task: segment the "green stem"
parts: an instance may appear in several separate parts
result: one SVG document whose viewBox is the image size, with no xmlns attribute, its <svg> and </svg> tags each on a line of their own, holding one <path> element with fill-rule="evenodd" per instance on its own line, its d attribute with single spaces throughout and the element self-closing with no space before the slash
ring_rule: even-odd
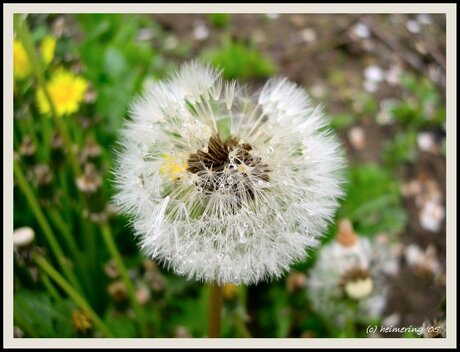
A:
<svg viewBox="0 0 460 352">
<path fill-rule="evenodd" d="M 222 287 L 217 284 L 219 283 L 212 283 L 210 286 L 209 311 L 208 312 L 208 338 L 221 338 L 221 321 L 222 299 Z"/>
<path fill-rule="evenodd" d="M 78 258 L 81 254 L 80 250 L 78 247 L 74 237 L 71 232 L 66 223 L 57 210 L 53 208 L 49 208 L 49 215 L 52 220 L 62 236 L 62 237 L 66 243 L 68 250 L 72 253 L 74 258 Z"/>
<path fill-rule="evenodd" d="M 58 302 L 62 300 L 62 298 L 51 282 L 48 276 L 49 275 L 42 275 L 41 280 L 42 278 L 43 283 L 47 290 L 57 303 Z"/>
<path fill-rule="evenodd" d="M 243 321 L 242 317 L 238 316 L 235 319 L 235 325 L 239 335 L 244 338 L 251 338 L 252 336 L 250 332 L 246 326 L 245 322 Z"/>
<path fill-rule="evenodd" d="M 32 115 L 30 111 L 30 107 L 28 106 L 26 110 L 26 117 L 24 118 L 28 132 L 31 137 L 33 142 L 37 145 L 38 145 L 37 133 L 36 132 L 34 121 Z"/>
<path fill-rule="evenodd" d="M 128 272 L 124 264 L 121 256 L 115 244 L 111 230 L 107 223 L 102 223 L 102 233 L 104 241 L 108 250 L 116 264 L 122 278 L 126 286 L 131 303 L 134 310 L 137 316 L 141 328 L 141 332 L 143 337 L 147 337 L 148 334 L 145 316 L 142 308 L 136 298 L 136 294 L 134 286 L 130 278 L 129 277 Z"/>
<path fill-rule="evenodd" d="M 46 260 L 46 259 L 39 255 L 34 255 L 34 258 L 38 266 L 44 270 L 48 276 L 54 280 L 68 295 L 74 302 L 76 304 L 89 315 L 94 323 L 99 329 L 107 337 L 114 337 L 113 334 L 99 317 L 96 313 L 79 293 L 52 267 Z"/>
<path fill-rule="evenodd" d="M 41 146 L 43 146 L 45 151 L 46 158 L 43 158 L 44 162 L 49 161 L 50 157 L 50 148 L 52 137 L 52 121 L 51 121 L 47 118 L 43 118 L 41 119 L 40 120 L 40 126 L 42 142 Z"/>
<path fill-rule="evenodd" d="M 251 333 L 247 327 L 246 323 L 242 314 L 237 314 L 236 319 L 236 327 L 240 335 L 245 338 L 250 338 L 252 337 Z M 239 301 L 240 306 L 244 308 L 244 314 L 246 314 L 247 292 L 247 288 L 244 284 L 239 287 Z"/>
<path fill-rule="evenodd" d="M 40 206 L 38 201 L 29 184 L 18 162 L 15 159 L 14 164 L 14 172 L 18 185 L 24 194 L 27 200 L 29 205 L 45 235 L 53 253 L 62 269 L 67 277 L 72 283 L 81 293 L 81 288 L 75 275 L 70 269 L 63 252 Z"/>
<path fill-rule="evenodd" d="M 39 337 L 36 331 L 37 329 L 30 322 L 22 313 L 16 310 L 14 312 L 14 321 L 15 325 L 19 326 L 26 334 L 26 337 L 37 338 Z"/>
<path fill-rule="evenodd" d="M 47 87 L 41 60 L 37 54 L 29 29 L 25 20 L 20 17 L 20 15 L 15 17 L 14 22 L 14 27 L 17 35 L 23 44 L 29 60 L 31 64 L 33 72 L 39 85 L 42 89 L 50 107 L 51 115 L 64 142 L 68 157 L 73 171 L 76 177 L 81 174 L 81 170 L 73 148 L 69 132 L 66 127 L 65 123 L 61 120 L 57 114 L 55 106 Z"/>
</svg>

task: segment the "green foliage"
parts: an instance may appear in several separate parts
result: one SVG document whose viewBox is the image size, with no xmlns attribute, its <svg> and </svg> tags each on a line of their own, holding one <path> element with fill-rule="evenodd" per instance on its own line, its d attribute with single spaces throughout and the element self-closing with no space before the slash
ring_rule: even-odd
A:
<svg viewBox="0 0 460 352">
<path fill-rule="evenodd" d="M 204 52 L 203 57 L 211 62 L 215 66 L 224 70 L 224 77 L 227 79 L 238 79 L 260 78 L 267 77 L 275 73 L 276 69 L 274 64 L 269 59 L 265 57 L 257 50 L 247 45 L 240 41 L 232 41 L 229 37 L 225 37 L 221 47 L 216 49 Z"/>
<path fill-rule="evenodd" d="M 394 137 L 387 141 L 382 151 L 383 158 L 386 166 L 393 168 L 405 163 L 414 163 L 417 158 L 417 135 L 420 130 L 428 128 L 445 128 L 445 108 L 442 103 L 440 96 L 433 82 L 425 77 L 416 77 L 409 74 L 402 75 L 402 84 L 406 91 L 407 96 L 396 105 L 390 111 L 396 122 L 402 126 L 402 129 L 395 134 Z"/>
<path fill-rule="evenodd" d="M 397 232 L 402 230 L 407 220 L 407 216 L 405 211 L 401 204 L 400 194 L 398 185 L 388 170 L 374 164 L 361 165 L 350 168 L 349 183 L 346 189 L 347 195 L 338 212 L 338 217 L 346 217 L 350 218 L 354 225 L 357 232 L 364 235 L 374 235 L 380 232 Z"/>
<path fill-rule="evenodd" d="M 15 323 L 19 325 L 24 331 L 28 337 L 40 337 L 59 338 L 72 337 L 72 313 L 70 305 L 67 301 L 63 301 L 53 302 L 50 296 L 45 292 L 29 291 L 22 289 L 15 294 L 14 301 L 14 311 Z"/>
<path fill-rule="evenodd" d="M 229 24 L 231 16 L 230 14 L 220 14 L 214 13 L 216 14 L 209 14 L 208 17 L 209 20 L 214 27 L 219 28 L 225 28 Z"/>
<path fill-rule="evenodd" d="M 444 103 L 441 98 L 436 87 L 432 81 L 426 77 L 416 77 L 409 74 L 402 75 L 402 83 L 407 91 L 407 97 L 399 104 L 392 109 L 392 113 L 396 120 L 402 123 L 405 127 L 417 129 L 436 126 L 441 127 L 445 122 L 446 115 Z"/>
<path fill-rule="evenodd" d="M 341 113 L 343 114 L 338 114 L 332 117 L 330 121 L 330 125 L 333 129 L 338 130 L 342 130 L 350 126 L 356 122 L 356 119 L 352 114 L 348 113 Z"/>
<path fill-rule="evenodd" d="M 406 131 L 400 131 L 396 133 L 392 140 L 387 141 L 382 151 L 385 164 L 389 167 L 395 167 L 402 163 L 411 163 L 415 162 L 418 154 L 417 149 L 417 136 L 416 131 L 410 129 Z"/>
<path fill-rule="evenodd" d="M 138 31 L 142 28 L 148 28 L 154 32 L 157 28 L 149 21 L 144 21 L 138 16 L 126 16 L 115 14 L 84 14 L 76 17 L 83 31 L 83 40 L 77 49 L 85 69 L 85 75 L 93 83 L 97 96 L 95 107 L 96 116 L 102 119 L 104 136 L 113 136 L 117 133 L 122 121 L 126 116 L 130 102 L 135 94 L 140 91 L 141 85 L 146 76 L 158 77 L 162 75 L 161 64 L 163 63 L 160 57 L 147 42 L 141 42 L 136 39 Z"/>
</svg>

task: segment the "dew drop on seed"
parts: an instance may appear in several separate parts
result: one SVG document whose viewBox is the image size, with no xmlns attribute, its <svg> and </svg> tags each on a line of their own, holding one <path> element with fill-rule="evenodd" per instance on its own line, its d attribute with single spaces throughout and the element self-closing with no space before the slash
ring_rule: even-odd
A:
<svg viewBox="0 0 460 352">
<path fill-rule="evenodd" d="M 241 244 L 246 244 L 248 242 L 248 238 L 246 236 L 242 235 L 240 236 L 240 240 L 239 240 Z"/>
<path fill-rule="evenodd" d="M 228 184 L 232 184 L 234 181 L 233 177 L 232 176 L 228 176 L 226 180 Z"/>
</svg>

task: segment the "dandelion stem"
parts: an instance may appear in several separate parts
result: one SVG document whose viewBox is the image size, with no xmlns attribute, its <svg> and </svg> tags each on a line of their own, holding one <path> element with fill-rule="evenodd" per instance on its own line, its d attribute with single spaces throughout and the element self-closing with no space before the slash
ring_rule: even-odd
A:
<svg viewBox="0 0 460 352">
<path fill-rule="evenodd" d="M 99 317 L 96 313 L 85 300 L 53 267 L 47 262 L 45 258 L 39 255 L 34 255 L 34 259 L 38 266 L 45 271 L 47 275 L 55 281 L 69 296 L 74 302 L 76 304 L 89 315 L 94 323 L 99 329 L 107 337 L 113 337 L 112 333 L 105 324 Z"/>
<path fill-rule="evenodd" d="M 15 17 L 14 23 L 14 27 L 17 35 L 23 44 L 25 50 L 32 67 L 33 72 L 36 78 L 38 83 L 41 87 L 48 102 L 50 107 L 52 117 L 61 136 L 62 136 L 68 154 L 69 161 L 75 176 L 79 176 L 81 173 L 80 167 L 72 146 L 71 139 L 68 131 L 64 122 L 58 117 L 54 103 L 48 91 L 41 61 L 35 49 L 29 29 L 25 20 L 19 15 Z"/>
<path fill-rule="evenodd" d="M 123 260 L 118 250 L 114 241 L 112 233 L 110 227 L 107 223 L 102 223 L 102 233 L 105 244 L 116 264 L 118 269 L 127 289 L 130 300 L 133 308 L 139 321 L 139 324 L 141 328 L 141 332 L 143 337 L 147 337 L 148 334 L 147 329 L 146 321 L 144 312 L 142 308 L 136 298 L 135 289 L 133 283 L 129 277 L 128 272 L 123 262 Z"/>
<path fill-rule="evenodd" d="M 222 287 L 216 283 L 212 283 L 210 286 L 209 311 L 208 314 L 209 321 L 208 330 L 208 338 L 216 338 L 221 337 L 221 321 L 222 299 Z"/>
<path fill-rule="evenodd" d="M 42 279 L 43 283 L 47 290 L 50 294 L 55 300 L 56 302 L 60 302 L 62 299 L 58 292 L 51 282 L 48 275 L 42 275 Z"/>
<path fill-rule="evenodd" d="M 53 253 L 62 269 L 67 277 L 76 288 L 81 292 L 81 288 L 75 275 L 70 269 L 61 247 L 54 234 L 38 202 L 18 162 L 15 159 L 14 164 L 14 173 L 19 187 L 25 195 L 31 209 L 44 233 Z"/>
<path fill-rule="evenodd" d="M 78 247 L 74 237 L 71 232 L 67 224 L 58 211 L 54 208 L 49 208 L 49 215 L 51 219 L 54 223 L 56 227 L 60 232 L 70 252 L 73 253 L 73 258 L 77 258 L 81 255 L 81 251 Z"/>
<path fill-rule="evenodd" d="M 251 338 L 252 336 L 245 323 L 242 318 L 238 316 L 235 320 L 235 325 L 239 335 L 244 338 Z"/>
</svg>

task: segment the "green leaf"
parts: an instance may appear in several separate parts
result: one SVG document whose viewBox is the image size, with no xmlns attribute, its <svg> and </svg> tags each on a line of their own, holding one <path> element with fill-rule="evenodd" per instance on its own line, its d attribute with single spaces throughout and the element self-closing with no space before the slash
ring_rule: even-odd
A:
<svg viewBox="0 0 460 352">
<path fill-rule="evenodd" d="M 344 114 L 340 114 L 336 115 L 332 118 L 330 122 L 330 126 L 336 130 L 341 130 L 353 124 L 356 120 L 354 116 L 353 115 L 346 113 L 342 113 Z"/>
<path fill-rule="evenodd" d="M 212 25 L 217 28 L 223 28 L 227 26 L 230 20 L 231 15 L 229 14 L 220 14 L 214 13 L 216 14 L 209 14 L 208 17 Z"/>
<path fill-rule="evenodd" d="M 232 79 L 239 78 L 243 79 L 267 77 L 275 73 L 276 69 L 272 61 L 265 57 L 257 50 L 248 46 L 242 42 L 238 41 L 232 41 L 229 37 L 224 38 L 222 46 L 217 49 L 206 51 L 203 54 L 203 58 L 210 61 L 215 66 L 224 70 L 223 74 L 225 79 Z"/>
<path fill-rule="evenodd" d="M 45 292 L 32 292 L 23 289 L 16 294 L 14 298 L 14 315 L 15 323 L 31 337 L 72 337 L 72 313 L 70 308 L 70 304 L 65 301 L 57 302 L 53 302 L 50 296 Z"/>
<path fill-rule="evenodd" d="M 108 75 L 114 78 L 118 78 L 120 76 L 124 74 L 127 68 L 127 64 L 123 54 L 117 49 L 113 47 L 109 47 L 106 51 L 104 57 L 104 71 L 108 73 Z"/>
<path fill-rule="evenodd" d="M 138 330 L 136 324 L 134 320 L 126 316 L 126 314 L 116 313 L 113 311 L 108 311 L 105 317 L 104 321 L 108 327 L 114 334 L 118 338 L 127 338 L 138 337 Z"/>
<path fill-rule="evenodd" d="M 407 216 L 401 202 L 398 184 L 392 177 L 388 170 L 373 164 L 369 164 L 362 166 L 350 168 L 349 183 L 346 191 L 347 197 L 343 202 L 338 213 L 338 217 L 348 217 L 353 222 L 358 233 L 365 235 L 373 235 L 383 231 L 396 232 L 401 231 L 407 220 Z"/>
</svg>

